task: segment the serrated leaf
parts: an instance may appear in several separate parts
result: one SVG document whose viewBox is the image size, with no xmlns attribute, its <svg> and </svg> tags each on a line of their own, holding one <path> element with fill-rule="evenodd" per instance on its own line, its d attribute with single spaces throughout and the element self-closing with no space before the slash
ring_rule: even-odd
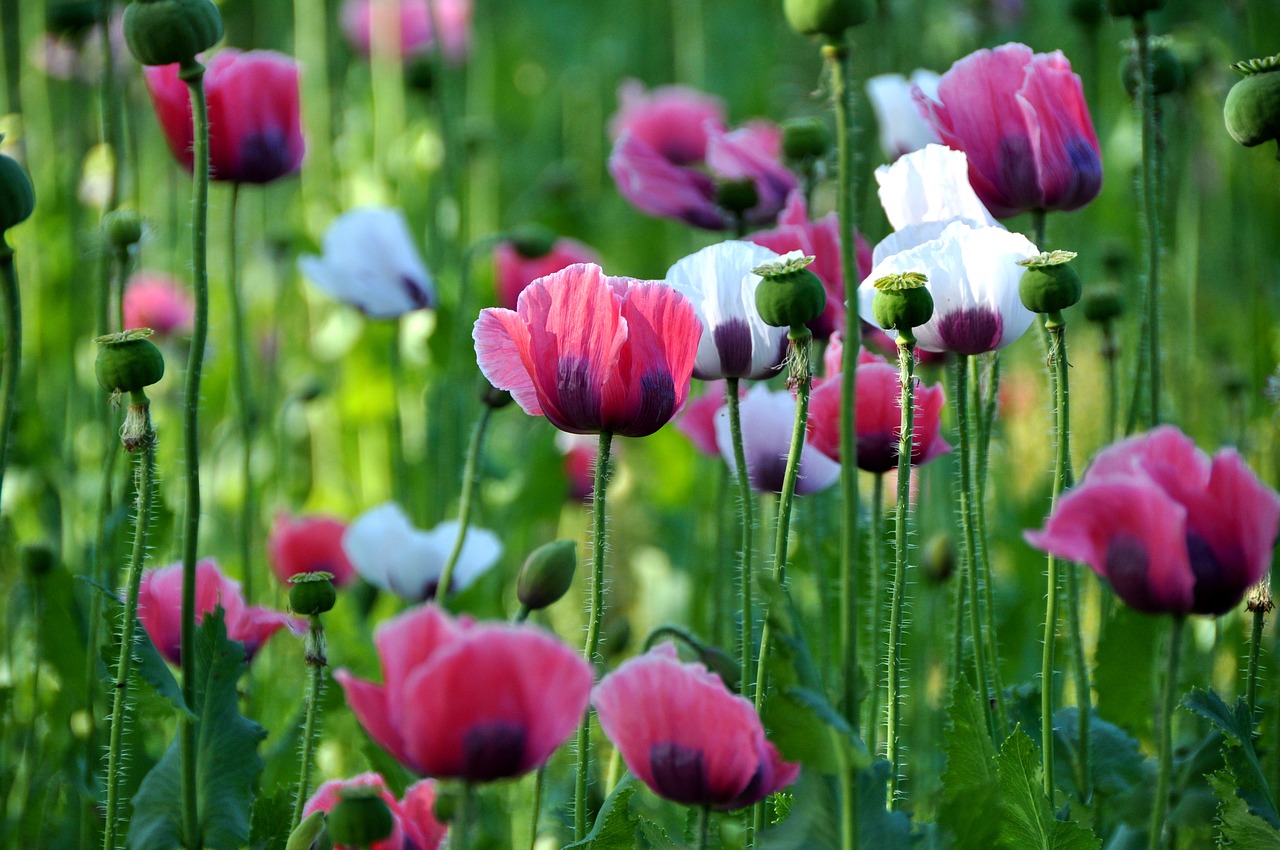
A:
<svg viewBox="0 0 1280 850">
<path fill-rule="evenodd" d="M 202 845 L 210 850 L 238 850 L 248 841 L 250 830 L 249 815 L 254 796 L 253 787 L 264 765 L 256 749 L 266 735 L 264 728 L 240 715 L 236 685 L 245 665 L 243 646 L 227 637 L 221 608 L 205 616 L 196 634 L 195 692 L 197 773 L 196 786 L 198 827 Z M 135 850 L 170 850 L 177 846 L 189 846 L 183 834 L 180 741 L 181 730 L 155 767 L 146 775 L 133 802 L 133 815 L 129 833 L 129 846 Z"/>
<path fill-rule="evenodd" d="M 1280 850 L 1280 830 L 1250 812 L 1244 801 L 1237 795 L 1233 778 L 1225 771 L 1219 771 L 1209 776 L 1209 781 L 1219 801 L 1218 816 L 1220 835 L 1223 842 L 1241 850 Z"/>
<path fill-rule="evenodd" d="M 949 833 L 954 841 L 954 850 L 986 850 L 994 846 L 999 833 L 999 819 L 990 817 L 998 802 L 998 778 L 995 748 L 989 733 L 979 696 L 964 677 L 959 677 L 951 697 L 950 724 L 944 738 L 947 766 L 942 778 L 943 797 L 939 805 L 938 826 Z"/>
<path fill-rule="evenodd" d="M 1019 726 L 1005 742 L 996 758 L 999 776 L 1000 811 L 1000 841 L 1009 850 L 1097 850 L 1101 842 L 1090 831 L 1074 823 L 1057 820 L 1042 788 L 1039 753 L 1031 739 Z"/>
<path fill-rule="evenodd" d="M 1223 755 L 1234 781 L 1235 793 L 1247 805 L 1249 813 L 1261 818 L 1273 827 L 1280 828 L 1280 819 L 1254 746 L 1251 713 L 1245 698 L 1241 696 L 1232 709 L 1212 690 L 1194 689 L 1183 699 L 1182 706 L 1208 720 L 1228 738 L 1223 748 Z"/>
<path fill-rule="evenodd" d="M 628 774 L 613 790 L 603 804 L 592 829 L 584 839 L 565 846 L 562 850 L 632 850 L 635 844 L 638 821 L 630 812 L 630 801 L 636 790 L 634 779 Z"/>
<path fill-rule="evenodd" d="M 278 788 L 269 794 L 259 794 L 252 805 L 249 844 L 251 850 L 285 850 L 290 838 L 292 822 L 293 798 L 293 788 Z"/>
<path fill-rule="evenodd" d="M 794 792 L 794 802 L 786 819 L 760 836 L 756 845 L 759 850 L 837 850 L 841 847 L 838 794 L 833 779 L 811 773 L 802 774 L 800 780 L 790 790 Z M 868 768 L 857 771 L 856 778 L 858 846 L 880 850 L 907 850 L 915 845 L 918 837 L 912 834 L 910 819 L 902 812 L 891 812 L 886 809 L 889 763 L 882 760 Z"/>
</svg>

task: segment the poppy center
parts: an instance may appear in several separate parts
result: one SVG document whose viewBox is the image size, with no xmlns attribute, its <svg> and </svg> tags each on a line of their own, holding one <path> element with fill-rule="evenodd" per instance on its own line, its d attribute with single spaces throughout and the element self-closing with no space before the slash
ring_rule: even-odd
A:
<svg viewBox="0 0 1280 850">
<path fill-rule="evenodd" d="M 675 802 L 687 805 L 703 805 L 715 802 L 711 799 L 706 767 L 703 752 L 674 742 L 661 742 L 651 745 L 649 756 L 655 789 L 662 796 Z"/>
<path fill-rule="evenodd" d="M 526 731 L 522 725 L 506 721 L 492 721 L 473 725 L 463 734 L 463 777 L 470 781 L 488 781 L 517 775 L 520 771 L 524 756 Z"/>
<path fill-rule="evenodd" d="M 998 312 L 988 307 L 970 307 L 948 313 L 940 318 L 937 328 L 945 349 L 964 355 L 980 354 L 993 350 L 999 346 L 1003 330 L 1003 320 Z"/>
</svg>

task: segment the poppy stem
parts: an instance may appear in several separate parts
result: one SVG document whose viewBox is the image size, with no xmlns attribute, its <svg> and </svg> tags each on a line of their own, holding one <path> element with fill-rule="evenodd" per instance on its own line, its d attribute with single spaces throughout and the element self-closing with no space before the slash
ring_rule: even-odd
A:
<svg viewBox="0 0 1280 850">
<path fill-rule="evenodd" d="M 122 739 L 128 707 L 128 691 L 134 656 L 134 642 L 141 577 L 146 557 L 155 486 L 155 433 L 149 413 L 149 400 L 140 404 L 145 424 L 143 443 L 135 464 L 136 492 L 133 547 L 128 569 L 110 721 L 108 765 L 106 777 L 107 793 L 103 839 L 103 850 L 114 850 L 117 846 L 117 817 L 126 761 Z"/>
<path fill-rule="evenodd" d="M 612 433 L 606 430 L 600 432 L 593 491 L 593 565 L 589 623 L 583 658 L 594 665 L 596 659 L 604 607 L 603 599 L 606 546 L 606 492 L 608 481 Z M 577 759 L 574 804 L 575 841 L 581 841 L 586 837 L 590 753 L 590 709 L 588 709 L 579 728 L 577 740 Z"/>
<path fill-rule="evenodd" d="M 539 825 L 541 804 L 544 776 L 546 767 L 544 763 L 534 774 L 534 787 L 532 796 L 530 838 L 529 850 L 536 850 L 539 833 Z"/>
<path fill-rule="evenodd" d="M 204 67 L 192 59 L 181 66 L 179 75 L 188 86 L 194 122 L 192 233 L 192 255 L 195 314 L 183 394 L 184 418 L 183 428 L 186 484 L 182 532 L 183 583 L 181 613 L 181 644 L 182 694 L 186 705 L 195 705 L 195 610 L 196 570 L 200 518 L 199 425 L 200 384 L 208 327 L 207 218 L 209 173 L 209 134 L 207 105 L 203 83 Z M 180 718 L 180 744 L 182 775 L 182 813 L 183 835 L 188 850 L 200 850 L 203 842 L 200 835 L 197 795 L 197 756 L 195 718 L 184 714 Z"/>
<path fill-rule="evenodd" d="M 1149 833 L 1149 850 L 1160 850 L 1164 845 L 1163 835 L 1169 799 L 1169 790 L 1172 768 L 1172 731 L 1181 647 L 1185 621 L 1182 615 L 1174 615 L 1172 622 L 1169 643 L 1169 654 L 1166 669 L 1158 731 L 1159 739 L 1157 784 L 1153 804 Z"/>
<path fill-rule="evenodd" d="M 306 696 L 300 772 L 290 829 L 296 829 L 301 821 L 304 804 L 309 795 L 312 757 L 316 739 L 316 727 L 320 701 L 323 690 L 323 672 L 327 662 L 324 629 L 319 615 L 311 614 L 305 645 L 305 660 L 308 670 L 308 690 Z"/>
<path fill-rule="evenodd" d="M 1246 699 L 1251 718 L 1256 717 L 1256 702 L 1261 646 L 1266 613 L 1270 610 L 1270 602 L 1255 605 L 1251 598 L 1252 619 L 1246 685 Z"/>
<path fill-rule="evenodd" d="M 453 548 L 442 572 L 436 588 L 435 603 L 446 608 L 448 589 L 451 585 L 455 568 L 464 545 L 470 522 L 473 493 L 478 475 L 478 464 L 484 437 L 493 408 L 485 404 L 471 435 L 465 461 L 459 512 L 459 526 Z"/>
<path fill-rule="evenodd" d="M 697 850 L 706 850 L 709 846 L 709 833 L 710 811 L 709 807 L 705 805 L 699 808 L 697 830 Z"/>
<path fill-rule="evenodd" d="M 448 845 L 451 850 L 465 850 L 469 845 L 469 822 L 471 818 L 474 800 L 474 788 L 470 782 L 463 782 L 461 789 L 457 811 L 451 825 Z"/>
<path fill-rule="evenodd" d="M 726 397 L 738 487 L 739 514 L 741 523 L 741 544 L 739 574 L 741 617 L 740 648 L 740 689 L 742 696 L 752 699 L 752 681 L 751 677 L 754 636 L 752 579 L 754 554 L 753 549 L 754 527 L 753 500 L 745 456 L 739 405 L 739 377 L 728 377 L 726 381 Z"/>
<path fill-rule="evenodd" d="M 3 311 L 5 334 L 3 370 L 0 374 L 0 493 L 2 491 L 13 419 L 16 407 L 20 368 L 22 330 L 20 294 L 12 249 L 4 239 L 4 234 L 0 232 L 0 307 Z"/>
<path fill-rule="evenodd" d="M 232 183 L 228 208 L 228 234 L 227 291 L 231 317 L 232 339 L 234 353 L 233 370 L 234 393 L 240 441 L 240 474 L 242 490 L 239 521 L 239 536 L 238 540 L 243 590 L 246 605 L 253 602 L 252 538 L 255 512 L 252 464 L 253 425 L 255 416 L 249 383 L 249 373 L 244 311 L 240 292 L 237 217 L 240 183 Z"/>
<path fill-rule="evenodd" d="M 914 410 L 914 345 L 901 334 L 898 339 L 899 368 L 901 385 L 901 426 L 898 444 L 897 497 L 895 516 L 895 555 L 889 625 L 888 652 L 888 697 L 886 717 L 886 739 L 891 769 L 889 777 L 888 808 L 896 809 L 901 771 L 898 731 L 902 675 L 902 629 L 908 562 L 911 459 L 913 446 Z"/>
<path fill-rule="evenodd" d="M 877 754 L 881 718 L 880 695 L 884 685 L 882 674 L 881 660 L 884 656 L 884 624 L 882 619 L 885 608 L 881 581 L 884 546 L 883 535 L 883 502 L 884 474 L 876 473 L 873 479 L 873 488 L 869 512 L 870 518 L 869 594 L 870 600 L 870 662 L 871 680 L 866 697 L 868 709 L 865 732 L 868 751 Z"/>
<path fill-rule="evenodd" d="M 999 355 L 996 351 L 992 356 L 987 392 L 983 392 L 978 358 L 970 358 L 971 402 L 977 421 L 977 441 L 974 473 L 976 485 L 973 502 L 978 550 L 978 566 L 983 594 L 984 618 L 987 637 L 986 647 L 990 664 L 996 711 L 997 729 L 1008 729 L 1004 690 L 999 669 L 999 650 L 987 533 L 985 503 L 990 438 L 998 400 L 999 372 Z"/>
</svg>

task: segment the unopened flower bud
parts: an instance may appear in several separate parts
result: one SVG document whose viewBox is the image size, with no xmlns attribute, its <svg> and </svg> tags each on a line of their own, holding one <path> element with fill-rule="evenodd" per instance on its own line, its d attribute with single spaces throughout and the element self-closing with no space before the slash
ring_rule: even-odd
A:
<svg viewBox="0 0 1280 850">
<path fill-rule="evenodd" d="M 1032 312 L 1054 315 L 1075 304 L 1081 299 L 1082 289 L 1080 278 L 1069 262 L 1078 255 L 1068 251 L 1052 251 L 1017 262 L 1026 268 L 1019 282 L 1019 292 L 1023 305 Z"/>
<path fill-rule="evenodd" d="M 875 293 L 872 305 L 873 318 L 884 330 L 895 329 L 904 342 L 914 342 L 913 329 L 926 324 L 933 315 L 934 305 L 932 295 L 926 287 L 927 278 L 924 274 L 916 272 L 905 272 L 882 277 L 874 282 Z"/>
<path fill-rule="evenodd" d="M 558 237 L 554 231 L 542 225 L 534 223 L 526 223 L 512 228 L 507 234 L 508 240 L 522 258 L 529 259 L 537 259 L 545 256 L 551 252 Z"/>
<path fill-rule="evenodd" d="M 513 401 L 510 392 L 494 387 L 482 373 L 477 377 L 477 391 L 480 401 L 491 409 L 496 410 L 506 407 Z"/>
<path fill-rule="evenodd" d="M 718 181 L 715 190 L 715 200 L 717 205 L 723 209 L 739 216 L 759 204 L 759 193 L 754 181 L 748 177 L 743 179 Z"/>
<path fill-rule="evenodd" d="M 1154 94 L 1158 96 L 1175 92 L 1182 87 L 1184 81 L 1183 66 L 1169 44 L 1168 40 L 1161 40 L 1151 45 L 1152 85 Z M 1138 92 L 1139 78 L 1138 56 L 1131 51 L 1121 63 L 1121 83 L 1130 97 L 1136 97 Z"/>
<path fill-rule="evenodd" d="M 840 39 L 846 30 L 865 22 L 871 17 L 871 9 L 866 0 L 784 0 L 784 13 L 788 23 L 795 32 L 804 35 L 819 35 L 831 40 Z"/>
<path fill-rule="evenodd" d="M 321 810 L 316 810 L 302 820 L 290 835 L 285 850 L 324 850 L 332 847 L 332 842 L 327 840 L 326 823 L 326 813 Z"/>
<path fill-rule="evenodd" d="M 424 93 L 431 93 L 435 87 L 435 77 L 434 58 L 427 52 L 406 59 L 404 65 L 404 77 L 406 85 L 413 90 Z"/>
<path fill-rule="evenodd" d="M 121 333 L 105 335 L 96 339 L 100 347 L 95 365 L 95 372 L 100 385 L 105 391 L 113 393 L 136 392 L 156 383 L 163 377 L 165 369 L 164 358 L 159 349 L 147 338 L 152 332 L 148 329 L 136 329 Z"/>
<path fill-rule="evenodd" d="M 34 210 L 35 199 L 33 186 L 29 177 L 15 159 L 0 153 L 0 237 L 6 231 L 28 219 Z"/>
<path fill-rule="evenodd" d="M 1164 7 L 1166 0 L 1106 0 L 1107 8 L 1111 15 L 1118 17 L 1128 16 L 1136 18 L 1144 16 L 1148 12 L 1155 11 Z"/>
<path fill-rule="evenodd" d="M 826 292 L 821 280 L 807 267 L 816 259 L 793 251 L 776 262 L 763 265 L 752 271 L 762 278 L 755 294 L 757 311 L 766 324 L 777 327 L 796 327 L 805 325 L 821 316 L 826 307 Z"/>
<path fill-rule="evenodd" d="M 955 566 L 955 554 L 951 539 L 946 534 L 936 534 L 929 539 L 924 546 L 922 558 L 922 567 L 925 578 L 932 583 L 940 584 L 949 579 L 954 572 Z"/>
<path fill-rule="evenodd" d="M 134 57 L 142 64 L 152 66 L 193 63 L 198 54 L 214 46 L 223 34 L 222 18 L 217 6 L 210 0 L 132 0 L 124 11 L 124 31 L 127 44 Z"/>
<path fill-rule="evenodd" d="M 290 586 L 289 599 L 290 609 L 296 614 L 307 616 L 318 615 L 332 610 L 336 601 L 336 591 L 332 582 L 332 574 L 321 571 L 301 573 L 290 577 Z"/>
<path fill-rule="evenodd" d="M 376 787 L 356 787 L 341 790 L 339 800 L 329 814 L 327 832 L 336 844 L 363 847 L 369 846 L 390 836 L 395 826 L 392 813 Z"/>
<path fill-rule="evenodd" d="M 740 668 L 737 661 L 730 655 L 719 647 L 707 644 L 700 644 L 698 648 L 698 660 L 721 679 L 729 691 L 737 692 L 739 685 Z"/>
<path fill-rule="evenodd" d="M 118 209 L 105 214 L 103 221 L 103 230 L 110 243 L 119 248 L 131 246 L 141 241 L 143 233 L 143 224 L 141 216 L 135 211 L 126 209 Z"/>
<path fill-rule="evenodd" d="M 553 604 L 564 596 L 570 588 L 577 565 L 577 552 L 575 540 L 561 539 L 540 546 L 529 555 L 519 574 L 517 586 L 517 599 L 530 610 L 540 610 Z"/>
<path fill-rule="evenodd" d="M 794 161 L 818 160 L 826 156 L 831 147 L 832 137 L 825 122 L 815 117 L 786 120 L 782 125 L 782 147 L 785 158 Z"/>
<path fill-rule="evenodd" d="M 1224 107 L 1224 117 L 1228 133 L 1240 144 L 1251 147 L 1273 139 L 1280 140 L 1280 54 L 1268 58 L 1236 63 L 1231 67 L 1245 76 L 1229 90 Z"/>
<path fill-rule="evenodd" d="M 45 544 L 28 544 L 21 547 L 20 554 L 20 561 L 23 569 L 27 574 L 38 577 L 46 575 L 54 570 L 56 566 L 56 557 L 52 548 Z"/>
<path fill-rule="evenodd" d="M 1082 311 L 1087 321 L 1098 323 L 1106 323 L 1118 318 L 1124 312 L 1124 299 L 1119 287 L 1111 283 L 1106 283 L 1091 287 L 1090 291 L 1084 294 L 1082 301 Z"/>
</svg>

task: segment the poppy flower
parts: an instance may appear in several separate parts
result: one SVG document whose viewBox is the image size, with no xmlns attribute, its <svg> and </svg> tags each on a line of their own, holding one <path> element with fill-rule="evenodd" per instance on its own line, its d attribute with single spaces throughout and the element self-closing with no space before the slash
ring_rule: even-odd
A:
<svg viewBox="0 0 1280 850">
<path fill-rule="evenodd" d="M 783 486 L 796 409 L 796 401 L 789 391 L 771 391 L 763 385 L 756 385 L 748 393 L 740 406 L 743 446 L 750 486 L 757 491 L 780 493 Z M 840 465 L 813 445 L 807 436 L 801 451 L 795 494 L 805 495 L 820 491 L 834 484 L 839 479 Z M 727 407 L 717 413 L 715 426 L 720 453 L 731 469 L 736 471 L 731 430 Z"/>
<path fill-rule="evenodd" d="M 619 109 L 611 118 L 609 124 L 610 139 L 616 140 L 624 134 L 631 134 L 673 164 L 686 165 L 704 161 L 711 137 L 727 131 L 727 119 L 724 105 L 719 99 L 689 87 L 676 85 L 659 87 L 647 92 L 639 80 L 627 79 L 618 88 Z"/>
<path fill-rule="evenodd" d="M 426 54 L 435 45 L 435 29 L 433 25 L 432 4 L 442 37 L 440 42 L 443 55 L 450 63 L 459 64 L 466 59 L 470 46 L 471 0 L 344 0 L 340 14 L 341 29 L 349 44 L 365 57 L 372 53 L 374 29 L 389 33 L 389 42 L 401 58 Z"/>
<path fill-rule="evenodd" d="M 251 660 L 263 643 L 281 628 L 287 626 L 297 633 L 305 632 L 306 624 L 279 611 L 245 604 L 239 583 L 223 575 L 212 559 L 199 561 L 196 568 L 195 611 L 197 624 L 202 622 L 205 615 L 220 607 L 224 612 L 227 637 L 243 644 L 247 661 Z M 142 576 L 139 589 L 138 618 L 158 651 L 173 664 L 181 664 L 182 563 L 176 563 L 166 567 L 148 571 Z"/>
<path fill-rule="evenodd" d="M 756 308 L 755 293 L 762 279 L 752 269 L 778 260 L 778 255 L 768 248 L 748 242 L 729 241 L 709 246 L 676 262 L 666 273 L 666 283 L 687 298 L 696 311 L 703 328 L 692 376 L 702 380 L 714 380 L 732 377 L 759 380 L 775 376 L 786 350 L 787 329 L 766 324 Z"/>
<path fill-rule="evenodd" d="M 1129 607 L 1148 613 L 1222 615 L 1238 605 L 1247 589 L 1268 574 L 1280 520 L 1280 496 L 1257 478 L 1234 449 L 1222 449 L 1211 458 L 1177 428 L 1165 425 L 1148 433 L 1125 439 L 1104 449 L 1096 457 L 1079 485 L 1064 495 L 1043 529 L 1023 534 L 1032 546 L 1062 558 L 1087 563 Z"/>
<path fill-rule="evenodd" d="M 305 150 L 299 107 L 299 70 L 295 59 L 273 51 L 241 51 L 224 48 L 208 62 L 204 77 L 209 123 L 210 178 L 216 181 L 263 184 L 298 172 Z M 174 157 L 189 171 L 193 168 L 193 121 L 187 84 L 178 77 L 178 64 L 143 68 L 147 84 L 159 120 Z"/>
<path fill-rule="evenodd" d="M 369 772 L 346 779 L 331 780 L 323 783 L 307 801 L 302 810 L 303 818 L 316 811 L 331 812 L 340 800 L 343 791 L 360 788 L 375 788 L 392 815 L 393 831 L 386 839 L 373 843 L 370 850 L 436 850 L 443 844 L 448 828 L 436 819 L 433 809 L 436 797 L 435 784 L 433 780 L 423 780 L 406 788 L 403 800 L 397 800 L 380 774 Z M 334 850 L 361 850 L 347 845 L 335 845 Z"/>
<path fill-rule="evenodd" d="M 479 367 L 491 384 L 508 391 L 527 414 L 544 416 L 559 429 L 572 433 L 610 433 L 638 438 L 656 432 L 678 412 L 686 399 L 702 326 L 688 300 L 662 283 L 607 276 L 595 264 L 577 264 L 532 282 L 520 295 L 516 311 L 493 307 L 482 310 L 473 330 Z"/>
<path fill-rule="evenodd" d="M 401 763 L 421 775 L 481 782 L 519 776 L 540 767 L 575 730 L 587 707 L 593 678 L 592 669 L 574 650 L 534 626 L 477 623 L 465 618 L 454 620 L 430 603 L 408 611 L 378 626 L 374 635 L 383 674 L 383 685 L 363 681 L 340 669 L 334 673 L 356 717 L 371 737 Z"/>
<path fill-rule="evenodd" d="M 189 333 L 194 322 L 194 303 L 186 288 L 176 280 L 166 275 L 143 271 L 131 276 L 124 292 L 122 306 L 125 328 L 149 328 L 161 339 Z"/>
<path fill-rule="evenodd" d="M 459 526 L 457 521 L 445 521 L 426 532 L 416 529 L 396 502 L 388 502 L 364 512 L 350 523 L 342 537 L 342 548 L 357 574 L 367 582 L 407 600 L 416 602 L 434 597 L 441 575 L 456 542 Z M 503 546 L 491 531 L 471 526 L 468 530 L 452 576 L 450 592 L 456 593 L 466 589 L 495 564 L 501 555 Z"/>
<path fill-rule="evenodd" d="M 562 237 L 555 240 L 547 252 L 539 256 L 527 256 L 521 253 L 517 245 L 511 241 L 500 242 L 495 250 L 495 289 L 500 305 L 509 309 L 516 309 L 520 292 L 532 281 L 561 270 L 570 265 L 581 263 L 600 263 L 600 257 L 596 251 L 583 243 L 576 240 Z"/>
<path fill-rule="evenodd" d="M 881 74 L 868 79 L 865 87 L 875 115 L 881 149 L 890 162 L 906 154 L 940 141 L 938 134 L 920 113 L 913 95 L 913 86 L 932 99 L 936 99 L 939 75 L 931 71 L 919 69 L 913 71 L 910 80 L 900 74 Z"/>
<path fill-rule="evenodd" d="M 331 517 L 317 516 L 292 518 L 284 514 L 277 516 L 267 543 L 270 566 L 280 580 L 287 583 L 292 576 L 302 573 L 326 572 L 332 575 L 332 582 L 337 588 L 349 584 L 355 577 L 355 571 L 341 546 L 346 527 L 344 523 Z"/>
<path fill-rule="evenodd" d="M 919 109 L 946 145 L 968 155 L 969 179 L 984 204 L 999 219 L 1034 210 L 1074 210 L 1090 202 L 1100 191 L 1103 178 L 1099 145 L 1083 93 L 1081 81 L 1061 51 L 1036 55 L 1028 46 L 1011 42 L 993 50 L 981 49 L 954 63 L 939 81 L 936 100 L 917 88 L 913 93 Z"/>
<path fill-rule="evenodd" d="M 776 749 L 765 737 L 762 723 L 750 701 L 728 690 L 721 679 L 701 664 L 680 662 L 673 645 L 666 642 L 643 655 L 629 660 L 601 680 L 591 696 L 603 731 L 619 750 L 629 770 L 660 797 L 688 806 L 706 806 L 725 811 L 746 807 L 791 784 L 799 777 L 800 765 L 783 761 Z"/>
<path fill-rule="evenodd" d="M 859 356 L 856 380 L 856 463 L 859 469 L 875 473 L 884 473 L 897 468 L 902 409 L 899 369 L 881 358 L 863 351 Z M 941 435 L 941 411 L 946 395 L 941 384 L 926 386 L 918 378 L 914 394 L 914 414 L 911 465 L 919 465 L 951 450 Z M 841 386 L 839 380 L 826 380 L 814 390 L 810 399 L 809 439 L 816 448 L 838 462 L 842 461 L 840 449 L 840 414 Z"/>
<path fill-rule="evenodd" d="M 434 307 L 436 300 L 434 283 L 414 244 L 403 214 L 397 209 L 377 207 L 361 207 L 344 212 L 331 223 L 323 237 L 323 256 L 305 255 L 299 258 L 298 265 L 302 273 L 328 294 L 354 307 L 371 318 L 396 318 L 408 312 Z"/>
</svg>

